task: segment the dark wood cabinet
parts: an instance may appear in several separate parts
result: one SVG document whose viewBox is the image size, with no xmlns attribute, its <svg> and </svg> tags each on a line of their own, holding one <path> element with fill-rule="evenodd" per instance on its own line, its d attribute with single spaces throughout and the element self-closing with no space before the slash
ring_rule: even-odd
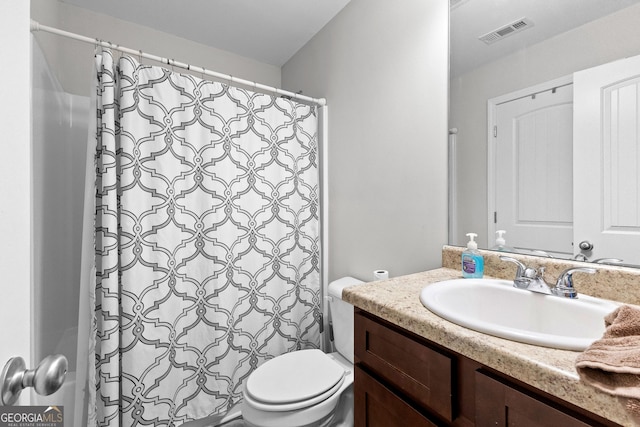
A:
<svg viewBox="0 0 640 427">
<path fill-rule="evenodd" d="M 358 385 L 355 389 L 354 397 L 355 405 L 355 412 L 354 416 L 359 426 L 376 427 L 436 427 L 437 425 L 411 405 L 380 382 L 356 366 L 355 371 L 355 380 Z"/>
<path fill-rule="evenodd" d="M 452 421 L 453 414 L 452 377 L 452 358 L 432 349 L 365 316 L 358 316 L 356 332 L 354 339 L 355 353 L 361 365 L 373 371 L 380 377 L 401 391 L 423 408 L 428 408 L 447 421 Z"/>
<path fill-rule="evenodd" d="M 475 376 L 476 386 L 476 425 L 485 426 L 508 427 L 508 426 L 539 427 L 559 426 L 566 427 L 586 427 L 593 426 L 594 420 L 580 420 L 579 415 L 566 413 L 567 409 L 556 406 L 524 393 L 501 381 L 492 377 L 481 371 L 477 371 Z"/>
<path fill-rule="evenodd" d="M 490 426 L 546 427 L 551 426 L 574 427 L 599 426 L 611 427 L 618 425 L 529 386 L 374 316 L 356 308 L 354 341 L 355 359 L 354 411 L 356 427 L 453 426 L 457 427 Z"/>
</svg>

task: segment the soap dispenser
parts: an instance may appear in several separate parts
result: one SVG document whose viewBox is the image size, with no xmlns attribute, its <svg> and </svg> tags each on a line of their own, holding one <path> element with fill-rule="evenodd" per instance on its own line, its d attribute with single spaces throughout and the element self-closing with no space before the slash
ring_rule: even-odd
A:
<svg viewBox="0 0 640 427">
<path fill-rule="evenodd" d="M 506 230 L 497 230 L 496 233 L 497 238 L 496 236 L 495 245 L 490 249 L 492 250 L 506 252 L 515 252 L 515 249 L 507 246 L 504 238 L 504 234 L 506 234 Z"/>
<path fill-rule="evenodd" d="M 477 249 L 477 244 L 474 239 L 478 235 L 475 233 L 466 233 L 470 240 L 467 244 L 467 249 L 462 254 L 462 274 L 464 278 L 482 278 L 484 270 L 484 261 L 482 256 Z"/>
</svg>

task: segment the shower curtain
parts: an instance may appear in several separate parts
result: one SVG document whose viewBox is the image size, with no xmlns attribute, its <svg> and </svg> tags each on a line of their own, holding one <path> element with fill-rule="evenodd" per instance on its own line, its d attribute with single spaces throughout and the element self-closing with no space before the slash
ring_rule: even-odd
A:
<svg viewBox="0 0 640 427">
<path fill-rule="evenodd" d="M 95 237 L 96 284 L 94 298 L 95 395 L 89 409 L 91 422 L 101 426 L 172 425 L 224 412 L 240 400 L 243 380 L 264 361 L 286 352 L 319 346 L 320 313 L 317 107 L 173 72 L 160 67 L 140 65 L 133 57 L 122 56 L 116 65 L 109 49 L 96 54 Z"/>
</svg>

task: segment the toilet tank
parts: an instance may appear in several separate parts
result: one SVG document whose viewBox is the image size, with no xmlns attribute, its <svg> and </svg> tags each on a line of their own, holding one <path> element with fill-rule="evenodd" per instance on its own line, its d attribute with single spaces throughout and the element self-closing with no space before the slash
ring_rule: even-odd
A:
<svg viewBox="0 0 640 427">
<path fill-rule="evenodd" d="M 352 277 L 347 276 L 334 281 L 330 283 L 328 288 L 329 302 L 329 307 L 332 325 L 334 344 L 337 352 L 352 363 L 354 363 L 354 307 L 350 304 L 342 300 L 342 292 L 344 288 L 363 283 L 363 282 Z"/>
</svg>

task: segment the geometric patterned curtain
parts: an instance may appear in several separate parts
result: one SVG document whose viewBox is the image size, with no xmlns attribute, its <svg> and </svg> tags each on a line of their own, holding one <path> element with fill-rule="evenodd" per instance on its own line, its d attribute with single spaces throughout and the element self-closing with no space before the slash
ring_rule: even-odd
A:
<svg viewBox="0 0 640 427">
<path fill-rule="evenodd" d="M 243 380 L 264 361 L 286 352 L 320 346 L 319 213 L 317 107 L 176 73 L 163 68 L 138 64 L 133 57 L 121 57 L 116 68 L 111 51 L 104 49 L 97 56 L 97 124 L 95 248 L 96 276 L 94 331 L 96 395 L 90 409 L 91 422 L 101 426 L 174 425 L 226 411 L 240 400 Z"/>
</svg>

